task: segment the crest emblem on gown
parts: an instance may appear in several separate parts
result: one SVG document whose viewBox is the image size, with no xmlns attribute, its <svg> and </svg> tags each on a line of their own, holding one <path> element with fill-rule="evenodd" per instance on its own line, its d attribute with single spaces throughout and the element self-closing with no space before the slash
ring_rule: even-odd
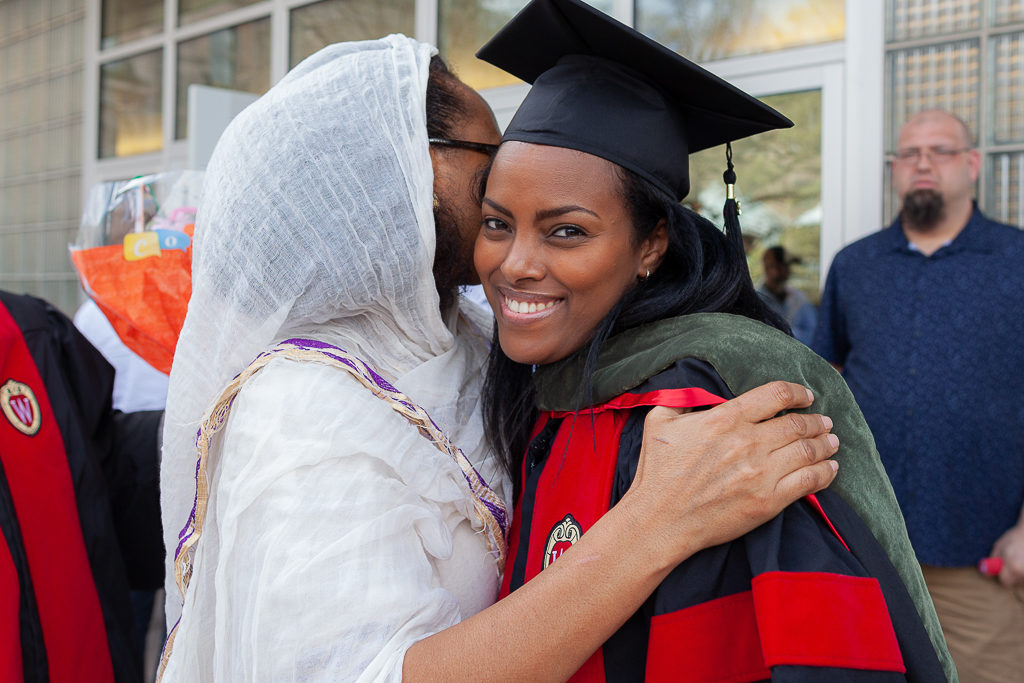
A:
<svg viewBox="0 0 1024 683">
<path fill-rule="evenodd" d="M 541 569 L 546 569 L 549 565 L 579 540 L 582 535 L 582 530 L 579 524 L 571 514 L 566 514 L 564 518 L 553 527 L 548 535 Z"/>
<path fill-rule="evenodd" d="M 15 429 L 28 436 L 34 436 L 39 430 L 41 422 L 41 414 L 38 402 L 31 388 L 26 384 L 9 379 L 0 389 L 0 408 L 7 419 Z"/>
</svg>

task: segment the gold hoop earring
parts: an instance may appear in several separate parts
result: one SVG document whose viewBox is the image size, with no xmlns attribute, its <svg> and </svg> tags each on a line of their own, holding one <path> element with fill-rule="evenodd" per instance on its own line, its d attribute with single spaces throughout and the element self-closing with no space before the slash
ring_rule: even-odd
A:
<svg viewBox="0 0 1024 683">
<path fill-rule="evenodd" d="M 438 194 L 435 192 L 432 197 L 433 203 L 433 209 L 436 210 L 440 207 L 440 202 Z"/>
</svg>

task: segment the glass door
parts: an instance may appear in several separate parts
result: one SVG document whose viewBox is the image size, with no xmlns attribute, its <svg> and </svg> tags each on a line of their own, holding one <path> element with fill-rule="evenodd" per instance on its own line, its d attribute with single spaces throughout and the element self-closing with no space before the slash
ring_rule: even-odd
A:
<svg viewBox="0 0 1024 683">
<path fill-rule="evenodd" d="M 741 220 L 750 271 L 756 285 L 763 279 L 762 255 L 768 247 L 782 246 L 790 258 L 797 259 L 792 265 L 788 284 L 804 292 L 817 305 L 821 278 L 822 180 L 822 90 L 817 88 L 767 96 L 760 99 L 791 119 L 796 124 L 792 128 L 767 132 L 735 142 L 732 146 L 737 179 L 736 192 L 741 208 Z M 691 190 L 684 202 L 721 227 L 725 190 L 722 175 L 726 167 L 725 145 L 690 155 Z"/>
</svg>

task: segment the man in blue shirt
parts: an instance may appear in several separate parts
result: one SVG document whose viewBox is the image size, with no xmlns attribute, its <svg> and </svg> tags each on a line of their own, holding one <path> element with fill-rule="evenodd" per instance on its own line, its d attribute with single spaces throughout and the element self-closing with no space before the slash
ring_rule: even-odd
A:
<svg viewBox="0 0 1024 683">
<path fill-rule="evenodd" d="M 838 253 L 829 271 L 812 348 L 842 371 L 868 421 L 899 501 L 962 681 L 1018 681 L 1024 668 L 1024 307 L 1024 231 L 986 219 L 971 198 L 981 161 L 965 123 L 945 111 L 925 111 L 911 118 L 902 129 L 892 164 L 892 181 L 903 206 L 892 226 L 851 244 Z M 1000 557 L 1003 567 L 996 577 L 984 576 L 975 566 L 985 557 Z"/>
</svg>

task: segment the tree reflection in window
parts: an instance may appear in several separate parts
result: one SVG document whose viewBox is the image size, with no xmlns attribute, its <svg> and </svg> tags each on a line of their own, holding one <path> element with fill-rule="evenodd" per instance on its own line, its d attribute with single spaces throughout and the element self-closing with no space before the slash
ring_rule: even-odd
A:
<svg viewBox="0 0 1024 683">
<path fill-rule="evenodd" d="M 842 40 L 845 33 L 845 0 L 636 0 L 636 27 L 642 32 L 694 61 L 705 62 L 736 56 L 762 53 L 799 46 Z"/>
</svg>

